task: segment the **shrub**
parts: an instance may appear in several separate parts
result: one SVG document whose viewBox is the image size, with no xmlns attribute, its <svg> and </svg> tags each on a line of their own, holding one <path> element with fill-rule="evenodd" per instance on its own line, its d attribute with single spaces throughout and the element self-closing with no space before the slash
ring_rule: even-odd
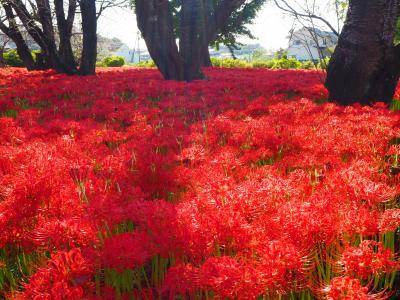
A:
<svg viewBox="0 0 400 300">
<path fill-rule="evenodd" d="M 302 65 L 301 62 L 300 62 L 294 58 L 283 58 L 275 60 L 273 65 L 272 68 L 277 69 L 297 69 L 301 68 Z"/>
<path fill-rule="evenodd" d="M 136 64 L 134 65 L 137 67 L 147 68 L 151 68 L 156 67 L 156 66 L 153 60 L 146 60 L 148 61 L 143 61 L 139 62 Z"/>
<path fill-rule="evenodd" d="M 244 60 L 228 58 L 211 58 L 212 65 L 215 67 L 234 68 L 244 68 L 252 66 Z"/>
<path fill-rule="evenodd" d="M 318 69 L 326 69 L 330 61 L 330 58 L 326 57 L 328 58 L 325 58 L 319 61 L 318 65 Z"/>
<path fill-rule="evenodd" d="M 252 67 L 255 68 L 270 68 L 268 69 L 272 68 L 273 64 L 274 64 L 274 60 L 260 60 L 252 62 Z"/>
<path fill-rule="evenodd" d="M 5 64 L 10 67 L 24 67 L 24 63 L 23 62 L 20 58 L 16 50 L 15 49 L 11 49 L 3 53 L 3 55 Z"/>
<path fill-rule="evenodd" d="M 305 61 L 303 62 L 302 63 L 302 64 L 301 68 L 304 69 L 310 70 L 311 69 L 315 68 L 315 64 L 311 61 Z"/>
<path fill-rule="evenodd" d="M 104 58 L 101 63 L 103 65 L 101 66 L 110 67 L 123 67 L 121 66 L 125 65 L 125 60 L 123 57 L 119 56 L 111 56 Z"/>
</svg>

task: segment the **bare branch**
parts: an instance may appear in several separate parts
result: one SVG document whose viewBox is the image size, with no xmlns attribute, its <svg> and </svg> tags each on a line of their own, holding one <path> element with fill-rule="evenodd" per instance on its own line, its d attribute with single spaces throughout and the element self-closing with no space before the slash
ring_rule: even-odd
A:
<svg viewBox="0 0 400 300">
<path fill-rule="evenodd" d="M 279 3 L 279 0 L 273 0 L 278 8 L 279 8 L 283 11 L 288 13 L 292 15 L 298 19 L 302 18 L 306 18 L 312 20 L 314 19 L 322 22 L 327 26 L 328 26 L 331 31 L 337 36 L 339 36 L 339 32 L 331 25 L 329 21 L 324 18 L 313 13 L 314 8 L 315 10 L 315 5 L 311 11 L 309 8 L 305 9 L 305 13 L 303 12 L 299 12 L 285 0 L 280 0 L 284 4 Z"/>
</svg>

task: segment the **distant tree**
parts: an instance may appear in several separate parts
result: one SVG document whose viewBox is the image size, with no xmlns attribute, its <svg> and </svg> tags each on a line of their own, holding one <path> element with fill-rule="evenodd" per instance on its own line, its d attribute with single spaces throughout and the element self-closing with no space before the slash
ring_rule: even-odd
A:
<svg viewBox="0 0 400 300">
<path fill-rule="evenodd" d="M 287 49 L 281 48 L 279 50 L 275 52 L 275 55 L 274 55 L 276 59 L 288 58 L 287 57 Z"/>
<path fill-rule="evenodd" d="M 252 60 L 256 60 L 254 61 L 261 60 L 266 60 L 268 57 L 268 53 L 266 49 L 261 47 L 254 50 L 252 56 Z"/>
</svg>

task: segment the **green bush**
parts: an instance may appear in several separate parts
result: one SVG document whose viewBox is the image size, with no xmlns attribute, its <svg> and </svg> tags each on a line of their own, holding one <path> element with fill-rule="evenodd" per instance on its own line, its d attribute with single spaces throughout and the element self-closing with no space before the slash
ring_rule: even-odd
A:
<svg viewBox="0 0 400 300">
<path fill-rule="evenodd" d="M 315 68 L 315 64 L 311 61 L 306 61 L 302 62 L 302 67 L 300 68 L 309 70 Z"/>
<path fill-rule="evenodd" d="M 225 58 L 220 58 L 212 57 L 211 60 L 213 67 L 232 68 L 249 68 L 288 69 L 315 69 L 315 64 L 311 61 L 307 61 L 301 62 L 293 58 L 284 58 L 276 59 L 256 60 L 250 63 L 244 60 L 239 59 Z M 156 67 L 155 63 L 151 60 L 143 61 L 133 65 L 139 67 L 147 68 Z M 320 67 L 320 64 L 317 65 Z"/>
<path fill-rule="evenodd" d="M 110 56 L 105 58 L 101 61 L 101 65 L 105 67 L 122 67 L 124 64 L 125 66 L 125 60 L 123 57 L 119 56 Z"/>
<path fill-rule="evenodd" d="M 326 69 L 330 61 L 330 57 L 329 59 L 328 57 L 324 59 L 319 61 L 318 66 L 319 69 Z"/>
<path fill-rule="evenodd" d="M 275 60 L 260 60 L 252 62 L 252 67 L 255 68 L 267 68 L 269 69 L 273 67 L 274 61 Z"/>
<path fill-rule="evenodd" d="M 211 58 L 212 65 L 215 67 L 232 68 L 242 68 L 251 67 L 251 65 L 245 61 L 243 60 L 228 58 Z"/>
<path fill-rule="evenodd" d="M 211 58 L 212 64 L 214 67 L 237 68 L 246 68 L 253 67 L 251 68 L 286 69 L 311 69 L 315 68 L 315 64 L 311 61 L 307 61 L 301 62 L 293 58 L 289 58 L 283 57 L 279 59 L 260 60 L 256 60 L 250 63 L 243 60 L 236 59 L 220 58 Z"/>
<path fill-rule="evenodd" d="M 6 66 L 13 67 L 24 67 L 24 63 L 23 62 L 20 58 L 16 50 L 15 49 L 11 49 L 5 52 L 4 52 L 3 56 Z"/>
<path fill-rule="evenodd" d="M 153 60 L 148 60 L 146 61 L 142 61 L 138 63 L 137 62 L 134 66 L 138 67 L 147 68 L 151 68 L 156 67 L 156 66 Z"/>
<path fill-rule="evenodd" d="M 37 56 L 41 54 L 41 50 L 34 50 L 31 52 L 34 60 L 36 63 L 37 57 Z"/>
<path fill-rule="evenodd" d="M 302 67 L 302 63 L 294 58 L 283 58 L 279 59 L 276 59 L 272 67 L 274 69 L 298 69 Z"/>
</svg>

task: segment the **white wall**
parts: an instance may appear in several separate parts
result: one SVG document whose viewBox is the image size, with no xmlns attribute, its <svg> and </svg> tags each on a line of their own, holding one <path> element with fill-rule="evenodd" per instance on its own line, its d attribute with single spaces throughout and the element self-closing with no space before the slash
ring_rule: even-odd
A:
<svg viewBox="0 0 400 300">
<path fill-rule="evenodd" d="M 337 41 L 332 39 L 333 37 L 322 32 L 323 36 L 316 35 L 316 37 L 312 35 L 308 29 L 303 28 L 293 33 L 289 42 L 288 57 L 295 58 L 302 61 L 307 60 L 316 60 L 320 58 L 320 54 L 318 50 L 317 44 L 320 47 L 333 47 Z M 317 38 L 317 43 L 313 38 Z"/>
<path fill-rule="evenodd" d="M 295 58 L 298 60 L 302 61 L 311 60 L 315 60 L 319 59 L 319 55 L 318 50 L 314 47 L 310 46 L 308 50 L 305 45 L 293 45 L 288 48 L 288 57 L 291 58 Z"/>
</svg>

